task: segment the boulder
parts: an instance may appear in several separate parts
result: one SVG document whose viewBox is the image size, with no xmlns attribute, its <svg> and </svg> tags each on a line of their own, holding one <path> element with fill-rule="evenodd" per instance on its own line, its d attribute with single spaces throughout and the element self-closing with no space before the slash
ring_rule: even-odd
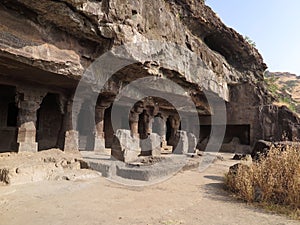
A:
<svg viewBox="0 0 300 225">
<path fill-rule="evenodd" d="M 280 148 L 283 152 L 289 145 L 289 147 L 294 146 L 300 147 L 300 143 L 298 142 L 287 141 L 273 142 L 262 140 L 260 140 L 256 142 L 252 151 L 251 156 L 253 160 L 258 160 L 262 157 L 263 157 L 267 156 L 268 152 L 271 148 L 273 146 L 276 148 Z"/>
<path fill-rule="evenodd" d="M 252 151 L 251 156 L 253 160 L 258 160 L 261 155 L 266 155 L 267 151 L 269 151 L 272 145 L 272 142 L 261 140 L 260 140 L 256 142 Z"/>
</svg>

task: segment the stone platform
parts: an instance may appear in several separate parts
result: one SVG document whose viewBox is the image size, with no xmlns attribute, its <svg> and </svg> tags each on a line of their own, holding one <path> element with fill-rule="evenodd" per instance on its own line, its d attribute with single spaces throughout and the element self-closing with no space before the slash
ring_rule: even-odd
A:
<svg viewBox="0 0 300 225">
<path fill-rule="evenodd" d="M 89 151 L 82 151 L 81 153 L 85 162 L 86 162 L 89 168 L 97 171 L 101 172 L 102 176 L 106 177 L 114 181 L 125 183 L 131 183 L 136 181 L 153 182 L 158 182 L 171 176 L 182 170 L 197 168 L 200 160 L 198 160 L 187 155 L 177 155 L 169 154 L 163 155 L 159 158 L 143 157 L 138 157 L 141 159 L 139 161 L 132 163 L 125 163 L 121 161 L 117 160 L 113 158 L 108 154 Z M 156 161 L 152 164 L 151 161 Z"/>
</svg>

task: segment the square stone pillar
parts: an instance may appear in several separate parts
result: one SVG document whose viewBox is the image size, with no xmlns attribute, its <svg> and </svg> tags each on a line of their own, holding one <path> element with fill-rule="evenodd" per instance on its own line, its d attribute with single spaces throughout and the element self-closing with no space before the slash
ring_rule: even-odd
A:
<svg viewBox="0 0 300 225">
<path fill-rule="evenodd" d="M 74 152 L 79 151 L 79 135 L 78 131 L 74 130 L 67 130 L 65 134 L 65 140 L 64 151 L 67 152 Z"/>
<path fill-rule="evenodd" d="M 28 125 L 18 128 L 18 136 L 17 141 L 19 145 L 18 152 L 25 152 L 23 151 L 32 152 L 37 152 L 38 150 L 38 144 L 36 141 L 36 131 L 35 126 L 33 129 L 32 125 L 27 126 Z"/>
<path fill-rule="evenodd" d="M 193 133 L 187 133 L 188 139 L 188 153 L 195 153 L 196 151 L 196 149 L 198 141 L 196 137 Z"/>
<path fill-rule="evenodd" d="M 157 118 L 159 127 L 158 131 L 159 129 L 159 133 L 161 140 L 161 148 L 164 149 L 167 147 L 167 142 L 166 137 L 167 129 L 166 124 L 168 116 L 166 114 L 160 113 L 159 113 Z"/>
<path fill-rule="evenodd" d="M 184 154 L 188 153 L 188 150 L 189 146 L 187 133 L 186 131 L 178 130 L 177 131 L 175 136 L 176 140 L 177 146 L 174 147 L 174 149 L 173 153 L 176 154 Z"/>
<path fill-rule="evenodd" d="M 16 101 L 18 102 L 19 113 L 18 118 L 18 134 L 17 141 L 19 146 L 18 151 L 21 152 L 27 151 L 28 152 L 38 152 L 38 144 L 36 140 L 36 131 L 37 111 L 40 107 L 40 105 L 46 93 L 45 92 L 28 89 L 20 89 L 20 87 L 17 91 Z"/>
<path fill-rule="evenodd" d="M 95 132 L 94 151 L 99 152 L 104 152 L 105 148 L 105 142 L 104 123 L 104 116 L 106 107 L 102 106 L 96 106 L 95 113 L 96 126 L 95 131 Z"/>
<path fill-rule="evenodd" d="M 105 151 L 105 132 L 104 128 L 105 114 L 105 110 L 109 108 L 111 105 L 113 101 L 114 100 L 110 98 L 112 97 L 103 97 L 103 96 L 99 99 L 98 100 L 95 109 L 95 120 L 96 124 L 95 129 L 94 148 L 94 151 L 104 153 Z"/>
<path fill-rule="evenodd" d="M 94 147 L 94 151 L 99 152 L 104 152 L 105 148 L 105 136 L 104 132 L 97 132 L 97 130 L 95 134 Z"/>
<path fill-rule="evenodd" d="M 171 128 L 171 133 L 169 141 L 170 145 L 174 147 L 172 148 L 175 148 L 177 143 L 178 139 L 176 135 L 178 130 L 179 130 L 180 126 L 180 120 L 179 116 L 175 115 L 171 115 L 173 116 L 170 116 Z"/>
<path fill-rule="evenodd" d="M 78 117 L 82 104 L 83 100 L 74 102 L 71 100 L 67 101 L 65 117 L 64 121 L 66 129 L 65 135 L 64 150 L 66 152 L 78 152 L 79 150 L 79 134 L 77 130 L 77 121 Z M 73 108 L 73 104 L 75 104 L 74 106 Z"/>
</svg>

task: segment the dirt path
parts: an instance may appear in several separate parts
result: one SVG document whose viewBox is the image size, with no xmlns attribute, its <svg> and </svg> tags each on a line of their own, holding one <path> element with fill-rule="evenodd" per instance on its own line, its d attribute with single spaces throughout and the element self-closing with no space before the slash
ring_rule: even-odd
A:
<svg viewBox="0 0 300 225">
<path fill-rule="evenodd" d="M 73 182 L 69 181 L 55 181 L 7 187 L 0 187 L 0 225 L 7 225 L 69 225 L 78 224 L 82 225 L 115 224 L 169 224 L 235 225 L 252 224 L 269 225 L 300 224 L 300 221 L 291 221 L 284 217 L 266 213 L 251 206 L 234 201 L 222 188 L 222 177 L 231 162 L 218 161 L 202 174 L 196 170 L 183 172 L 164 182 L 156 185 L 145 187 L 128 187 L 113 183 L 101 177 L 91 180 Z"/>
</svg>

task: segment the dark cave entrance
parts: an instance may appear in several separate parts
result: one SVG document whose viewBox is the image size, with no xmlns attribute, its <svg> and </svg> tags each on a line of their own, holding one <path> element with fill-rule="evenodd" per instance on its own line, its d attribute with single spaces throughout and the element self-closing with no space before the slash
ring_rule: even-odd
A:
<svg viewBox="0 0 300 225">
<path fill-rule="evenodd" d="M 3 152 L 17 152 L 18 148 L 17 139 L 17 125 L 18 109 L 15 102 L 16 90 L 17 89 L 13 86 L 4 85 L 0 85 L 0 141 L 0 153 Z"/>
<path fill-rule="evenodd" d="M 38 111 L 37 112 L 37 125 L 36 123 L 37 130 L 37 134 L 38 150 L 44 150 L 53 148 L 57 148 L 58 141 L 62 124 L 63 124 L 63 116 L 60 110 L 59 103 L 59 95 L 57 94 L 48 93 L 44 98 Z"/>
</svg>

